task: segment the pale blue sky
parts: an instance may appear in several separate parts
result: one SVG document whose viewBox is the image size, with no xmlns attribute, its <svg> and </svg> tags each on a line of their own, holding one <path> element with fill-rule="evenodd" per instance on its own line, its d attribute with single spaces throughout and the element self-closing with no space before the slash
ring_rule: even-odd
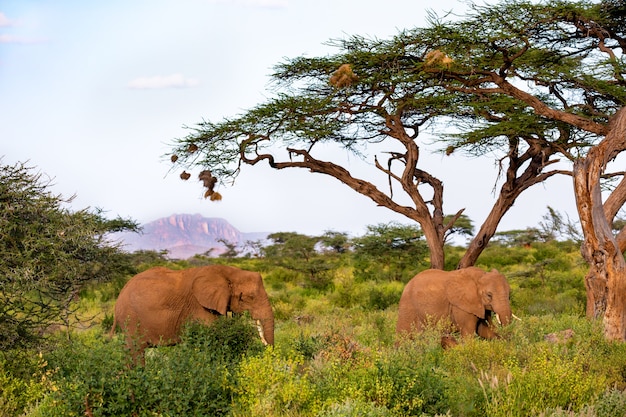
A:
<svg viewBox="0 0 626 417">
<path fill-rule="evenodd" d="M 435 2 L 360 0 L 177 0 L 119 0 L 97 1 L 43 0 L 5 0 L 0 3 L 0 154 L 5 164 L 25 160 L 54 179 L 54 190 L 66 196 L 77 194 L 73 208 L 101 207 L 112 217 L 118 215 L 144 223 L 174 213 L 199 213 L 207 217 L 223 217 L 243 232 L 286 231 L 315 234 L 331 229 L 361 235 L 365 226 L 393 220 L 409 223 L 406 219 L 374 204 L 331 178 L 296 170 L 273 171 L 264 167 L 245 167 L 234 187 L 220 187 L 224 200 L 217 204 L 202 199 L 202 189 L 196 181 L 181 182 L 177 172 L 169 173 L 170 164 L 163 158 L 173 138 L 186 135 L 183 125 L 235 116 L 265 99 L 271 68 L 286 57 L 326 55 L 334 52 L 324 42 L 353 34 L 382 38 L 391 36 L 401 29 L 424 25 L 427 7 L 441 13 L 451 9 L 461 14 L 465 3 L 454 0 L 442 0 Z M 496 175 L 493 159 L 448 161 L 440 156 L 421 156 L 429 169 L 445 183 L 444 210 L 450 214 L 465 206 L 466 213 L 479 226 L 491 206 Z M 576 219 L 570 182 L 567 178 L 548 182 L 525 194 L 503 221 L 500 231 L 537 225 L 548 204 Z M 374 172 L 353 160 L 350 169 Z"/>
</svg>

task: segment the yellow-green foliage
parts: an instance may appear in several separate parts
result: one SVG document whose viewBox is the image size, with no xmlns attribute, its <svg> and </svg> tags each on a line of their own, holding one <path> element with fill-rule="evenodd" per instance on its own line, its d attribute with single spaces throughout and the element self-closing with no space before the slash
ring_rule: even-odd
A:
<svg viewBox="0 0 626 417">
<path fill-rule="evenodd" d="M 16 363 L 8 364 L 6 357 L 0 357 L 0 415 L 4 416 L 21 415 L 22 410 L 28 405 L 40 400 L 48 392 L 54 392 L 57 388 L 52 378 L 53 370 L 49 369 L 47 363 L 43 356 L 39 354 L 26 360 L 25 364 L 22 360 L 21 371 L 26 375 L 21 377 L 15 376 Z M 9 361 L 16 361 L 15 357 L 9 359 Z"/>
<path fill-rule="evenodd" d="M 313 411 L 317 409 L 315 394 L 308 373 L 304 367 L 304 358 L 300 355 L 291 353 L 284 355 L 270 347 L 262 355 L 245 359 L 240 365 L 238 375 L 239 387 L 238 391 L 239 397 L 238 405 L 234 414 L 242 416 L 249 416 L 253 415 L 264 416 L 296 415 L 304 411 Z"/>
<path fill-rule="evenodd" d="M 606 386 L 606 379 L 604 375 L 589 371 L 588 359 L 583 355 L 569 352 L 564 348 L 540 344 L 530 349 L 526 363 L 520 363 L 513 358 L 502 368 L 507 372 L 504 377 L 482 370 L 478 381 L 487 399 L 485 410 L 487 416 L 523 416 L 536 415 L 547 409 L 561 407 L 566 409 L 577 410 L 596 399 Z"/>
<path fill-rule="evenodd" d="M 12 400 L 14 415 L 21 415 L 19 408 L 34 410 L 24 415 L 38 416 L 75 415 L 170 415 L 334 417 L 345 416 L 383 417 L 426 416 L 495 417 L 536 415 L 541 416 L 611 417 L 626 414 L 626 344 L 604 341 L 601 322 L 583 318 L 584 302 L 580 295 L 585 268 L 576 263 L 576 257 L 556 247 L 511 248 L 515 260 L 494 258 L 511 283 L 514 312 L 522 319 L 499 331 L 503 338 L 489 341 L 473 337 L 446 351 L 440 345 L 441 328 L 434 326 L 410 341 L 396 338 L 397 302 L 403 286 L 400 282 L 354 279 L 350 266 L 335 269 L 332 284 L 324 289 L 307 287 L 284 271 L 272 272 L 258 260 L 250 260 L 248 267 L 263 271 L 276 318 L 275 347 L 263 348 L 254 332 L 244 332 L 248 318 L 224 319 L 210 329 L 190 327 L 179 346 L 151 350 L 145 368 L 128 368 L 121 337 L 107 339 L 99 325 L 82 332 L 42 358 L 48 362 L 33 379 L 8 370 L 0 374 L 5 404 Z M 80 307 L 95 313 L 99 299 L 102 312 L 110 316 L 111 300 L 102 290 L 81 296 Z M 495 266 L 480 258 L 484 269 Z M 544 339 L 554 332 L 554 343 Z"/>
</svg>

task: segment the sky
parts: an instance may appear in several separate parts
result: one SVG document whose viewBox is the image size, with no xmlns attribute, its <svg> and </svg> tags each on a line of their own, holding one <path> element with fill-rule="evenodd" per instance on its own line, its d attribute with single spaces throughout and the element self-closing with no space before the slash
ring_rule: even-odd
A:
<svg viewBox="0 0 626 417">
<path fill-rule="evenodd" d="M 363 197 L 333 178 L 296 169 L 278 171 L 262 166 L 245 166 L 234 185 L 217 188 L 224 199 L 218 203 L 204 199 L 201 184 L 193 180 L 182 182 L 165 156 L 176 138 L 185 137 L 188 127 L 207 119 L 216 122 L 237 115 L 265 101 L 270 96 L 269 84 L 273 66 L 289 58 L 322 56 L 337 52 L 325 42 L 357 35 L 373 38 L 389 38 L 401 30 L 426 25 L 427 9 L 442 15 L 449 10 L 461 16 L 467 7 L 463 1 L 443 0 L 427 3 L 408 0 L 315 0 L 119 0 L 97 1 L 51 0 L 1 0 L 0 11 L 0 164 L 24 162 L 50 178 L 52 190 L 66 197 L 75 196 L 71 209 L 102 208 L 107 217 L 131 218 L 142 224 L 174 214 L 197 214 L 225 219 L 242 232 L 295 232 L 314 235 L 330 230 L 358 236 L 366 232 L 367 226 L 394 221 L 411 225 L 411 221 Z M 427 146 L 421 157 L 425 167 L 444 182 L 444 210 L 448 215 L 462 208 L 478 228 L 495 200 L 494 192 L 499 186 L 494 155 L 476 159 L 430 153 Z M 499 231 L 536 227 L 550 206 L 576 220 L 571 180 L 562 176 L 527 190 L 501 222 Z M 373 160 L 361 161 L 349 158 L 347 168 L 360 173 L 374 173 Z"/>
</svg>

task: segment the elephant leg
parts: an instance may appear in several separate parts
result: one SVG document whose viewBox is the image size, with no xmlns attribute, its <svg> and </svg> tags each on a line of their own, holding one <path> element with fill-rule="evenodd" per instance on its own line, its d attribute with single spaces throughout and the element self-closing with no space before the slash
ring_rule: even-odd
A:
<svg viewBox="0 0 626 417">
<path fill-rule="evenodd" d="M 496 332 L 492 330 L 491 322 L 488 320 L 484 320 L 484 319 L 478 321 L 477 327 L 476 331 L 479 336 L 486 339 L 491 339 L 500 338 L 500 337 Z"/>
<path fill-rule="evenodd" d="M 127 334 L 126 339 L 126 347 L 130 354 L 132 361 L 132 365 L 145 365 L 145 349 L 148 347 L 149 343 L 143 338 L 138 337 L 136 334 Z"/>
<path fill-rule="evenodd" d="M 478 318 L 472 314 L 459 309 L 453 306 L 451 313 L 451 317 L 453 323 L 460 333 L 462 337 L 474 336 L 476 334 Z"/>
</svg>

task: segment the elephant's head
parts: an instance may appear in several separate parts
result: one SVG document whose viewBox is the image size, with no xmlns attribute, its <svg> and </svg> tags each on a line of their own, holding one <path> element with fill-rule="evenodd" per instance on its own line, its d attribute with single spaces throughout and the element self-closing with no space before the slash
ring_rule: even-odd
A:
<svg viewBox="0 0 626 417">
<path fill-rule="evenodd" d="M 261 276 L 259 273 L 228 266 L 218 265 L 212 265 L 198 269 L 193 284 L 192 291 L 195 298 L 204 308 L 212 310 L 224 315 L 229 311 L 236 313 L 240 313 L 244 311 L 249 311 L 252 318 L 256 320 L 259 328 L 259 332 L 264 343 L 269 344 L 274 344 L 274 317 L 269 298 L 264 288 Z"/>
<path fill-rule="evenodd" d="M 512 311 L 510 305 L 510 287 L 504 275 L 500 274 L 497 270 L 493 270 L 484 274 L 478 279 L 477 286 L 483 304 L 486 310 L 494 312 L 498 320 L 502 325 L 506 325 L 510 324 L 512 317 Z"/>
<path fill-rule="evenodd" d="M 485 319 L 489 312 L 494 312 L 502 325 L 507 325 L 511 322 L 512 314 L 509 297 L 510 293 L 510 287 L 505 277 L 495 269 L 489 272 L 485 272 L 478 268 L 471 267 L 464 270 L 458 270 L 459 274 L 455 276 L 453 285 L 449 285 L 447 293 L 449 301 L 454 305 L 465 311 L 473 314 L 481 319 Z"/>
</svg>

